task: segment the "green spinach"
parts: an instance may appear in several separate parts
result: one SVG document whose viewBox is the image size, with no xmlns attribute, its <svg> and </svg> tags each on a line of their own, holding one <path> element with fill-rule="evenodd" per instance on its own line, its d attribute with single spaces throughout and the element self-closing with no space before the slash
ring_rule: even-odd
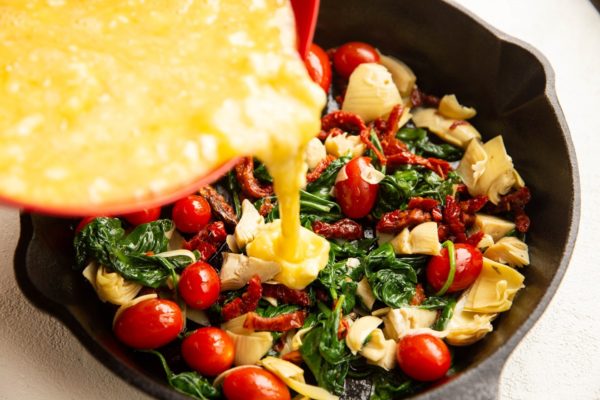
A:
<svg viewBox="0 0 600 400">
<path fill-rule="evenodd" d="M 426 130 L 418 128 L 413 128 L 405 127 L 398 132 L 396 136 L 404 142 L 414 154 L 443 159 L 449 161 L 457 161 L 462 158 L 463 152 L 461 149 L 446 143 L 442 144 L 436 144 L 431 141 Z"/>
<path fill-rule="evenodd" d="M 172 372 L 162 354 L 156 351 L 151 350 L 146 352 L 156 355 L 159 358 L 168 380 L 169 384 L 177 391 L 190 396 L 196 399 L 203 400 L 222 399 L 220 390 L 212 386 L 212 384 L 204 377 L 196 372 L 184 372 L 177 374 Z"/>
</svg>

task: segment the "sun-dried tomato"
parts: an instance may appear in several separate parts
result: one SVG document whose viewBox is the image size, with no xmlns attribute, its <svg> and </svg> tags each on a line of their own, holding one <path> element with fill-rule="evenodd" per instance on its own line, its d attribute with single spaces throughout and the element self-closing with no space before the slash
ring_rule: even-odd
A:
<svg viewBox="0 0 600 400">
<path fill-rule="evenodd" d="M 329 113 L 321 118 L 321 129 L 327 133 L 334 128 L 338 128 L 349 133 L 358 134 L 367 128 L 366 124 L 360 116 L 354 113 L 340 110 Z"/>
<path fill-rule="evenodd" d="M 415 293 L 410 303 L 411 306 L 417 306 L 421 304 L 426 298 L 425 292 L 423 287 L 420 283 L 416 285 L 415 289 Z"/>
<path fill-rule="evenodd" d="M 470 244 L 472 246 L 477 247 L 477 246 L 482 239 L 484 235 L 484 231 L 477 231 L 469 236 L 465 241 L 466 244 Z"/>
<path fill-rule="evenodd" d="M 384 214 L 377 224 L 377 231 L 385 233 L 399 233 L 405 228 L 411 228 L 424 222 L 431 221 L 432 218 L 430 213 L 419 209 L 411 209 L 409 210 L 397 210 L 390 212 Z"/>
<path fill-rule="evenodd" d="M 252 329 L 260 331 L 274 331 L 283 332 L 302 327 L 308 312 L 301 310 L 290 313 L 284 314 L 274 317 L 263 317 L 254 312 L 249 312 L 247 315 L 243 326 L 247 329 Z"/>
<path fill-rule="evenodd" d="M 258 211 L 260 215 L 264 217 L 265 216 L 271 212 L 274 207 L 274 206 L 270 198 L 265 198 Z"/>
<path fill-rule="evenodd" d="M 475 213 L 479 211 L 487 204 L 488 200 L 488 196 L 482 195 L 484 196 L 478 196 L 465 200 L 460 201 L 459 204 L 462 212 L 471 214 Z"/>
<path fill-rule="evenodd" d="M 224 305 L 221 312 L 222 316 L 225 321 L 229 320 L 249 312 L 256 310 L 259 301 L 262 296 L 262 287 L 260 278 L 258 275 L 254 275 L 250 280 L 246 292 L 239 297 Z"/>
<path fill-rule="evenodd" d="M 438 223 L 438 238 L 440 242 L 442 242 L 446 241 L 449 237 L 450 232 L 448 227 L 446 224 L 442 223 Z"/>
<path fill-rule="evenodd" d="M 517 230 L 522 233 L 526 233 L 530 227 L 530 219 L 524 209 L 531 199 L 531 195 L 530 190 L 526 187 L 524 187 L 500 197 L 499 203 L 496 206 L 490 205 L 485 210 L 493 214 L 508 212 L 512 212 L 514 216 Z"/>
<path fill-rule="evenodd" d="M 312 223 L 312 230 L 316 233 L 325 237 L 328 239 L 336 239 L 357 240 L 363 237 L 363 229 L 361 225 L 354 221 L 348 218 L 344 218 L 332 224 L 320 221 L 316 221 Z"/>
<path fill-rule="evenodd" d="M 307 183 L 313 182 L 319 178 L 327 168 L 327 167 L 337 158 L 331 155 L 327 155 L 327 157 L 323 159 L 317 164 L 313 170 L 307 173 L 306 178 Z"/>
<path fill-rule="evenodd" d="M 303 290 L 299 290 L 288 288 L 287 286 L 280 284 L 263 284 L 263 296 L 267 297 L 271 297 L 276 299 L 281 302 L 287 304 L 292 304 L 301 306 L 306 307 L 311 305 L 311 300 L 309 295 L 307 291 Z"/>
<path fill-rule="evenodd" d="M 385 165 L 387 164 L 387 159 L 384 153 L 383 153 L 372 143 L 371 138 L 371 132 L 369 128 L 367 128 L 360 132 L 360 138 L 363 143 L 375 154 L 380 164 Z"/>
<path fill-rule="evenodd" d="M 431 198 L 417 197 L 411 197 L 406 208 L 411 209 L 420 209 L 424 211 L 431 211 L 440 205 L 437 200 Z"/>
<path fill-rule="evenodd" d="M 219 247 L 225 242 L 227 235 L 223 221 L 216 221 L 211 223 L 206 226 L 188 241 L 184 241 L 183 248 L 192 251 L 197 250 L 200 254 L 200 260 L 205 261 L 215 254 Z"/>
<path fill-rule="evenodd" d="M 426 94 L 417 88 L 415 87 L 411 93 L 410 97 L 413 107 L 419 107 L 423 105 L 431 107 L 438 107 L 440 102 L 439 98 L 435 96 Z"/>
<path fill-rule="evenodd" d="M 216 189 L 209 185 L 199 188 L 200 195 L 205 198 L 210 205 L 214 215 L 219 218 L 223 221 L 230 227 L 235 227 L 238 221 L 235 213 L 232 207 L 225 199 Z"/>
<path fill-rule="evenodd" d="M 448 173 L 452 169 L 450 164 L 444 160 L 433 158 L 426 158 L 415 154 L 407 150 L 403 150 L 403 151 L 386 156 L 388 164 L 392 166 L 399 165 L 419 165 L 433 171 L 444 179 Z"/>
<path fill-rule="evenodd" d="M 299 350 L 295 350 L 285 354 L 280 357 L 284 360 L 295 364 L 300 365 L 303 361 L 302 355 Z"/>
<path fill-rule="evenodd" d="M 347 335 L 349 328 L 349 324 L 347 320 L 341 317 L 340 322 L 338 328 L 337 337 L 338 335 L 338 340 L 344 340 Z"/>
<path fill-rule="evenodd" d="M 273 186 L 270 184 L 261 184 L 254 175 L 254 161 L 252 157 L 245 157 L 235 166 L 236 176 L 237 179 L 240 184 L 242 191 L 246 196 L 257 199 L 271 195 L 273 192 Z"/>
<path fill-rule="evenodd" d="M 465 226 L 462 220 L 462 211 L 458 203 L 453 196 L 446 196 L 446 201 L 445 206 L 443 212 L 443 218 L 445 223 L 446 223 L 450 233 L 456 238 L 456 242 L 463 243 L 466 239 Z"/>
</svg>

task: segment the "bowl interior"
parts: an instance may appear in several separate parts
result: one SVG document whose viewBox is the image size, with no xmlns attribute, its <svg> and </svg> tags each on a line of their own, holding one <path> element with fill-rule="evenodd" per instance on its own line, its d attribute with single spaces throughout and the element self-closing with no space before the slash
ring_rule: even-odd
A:
<svg viewBox="0 0 600 400">
<path fill-rule="evenodd" d="M 531 266 L 525 267 L 526 288 L 519 293 L 511 310 L 498 318 L 494 332 L 475 345 L 460 350 L 463 370 L 468 373 L 488 358 L 496 358 L 495 363 L 501 365 L 518 340 L 537 318 L 549 300 L 564 272 L 570 253 L 578 219 L 578 184 L 574 157 L 562 115 L 554 97 L 551 78 L 542 61 L 521 45 L 505 40 L 448 3 L 438 0 L 405 1 L 393 0 L 362 1 L 358 0 L 323 0 L 315 41 L 326 49 L 353 40 L 371 43 L 384 53 L 396 56 L 412 67 L 417 76 L 417 82 L 422 89 L 433 94 L 455 93 L 461 102 L 476 107 L 478 114 L 473 123 L 487 140 L 501 133 L 518 170 L 532 191 L 533 199 L 527 209 L 532 221 L 528 242 L 530 246 Z M 78 272 L 73 271 L 71 221 L 38 216 L 23 216 L 25 242 L 28 233 L 34 232 L 33 241 L 16 264 L 18 279 L 26 294 L 39 305 L 59 316 L 97 357 L 127 380 L 160 398 L 186 398 L 168 389 L 159 370 L 147 367 L 147 359 L 133 353 L 116 342 L 111 331 L 112 309 L 101 304 Z M 364 390 L 349 391 L 348 398 L 364 397 Z M 452 383 L 460 383 L 461 376 Z"/>
</svg>

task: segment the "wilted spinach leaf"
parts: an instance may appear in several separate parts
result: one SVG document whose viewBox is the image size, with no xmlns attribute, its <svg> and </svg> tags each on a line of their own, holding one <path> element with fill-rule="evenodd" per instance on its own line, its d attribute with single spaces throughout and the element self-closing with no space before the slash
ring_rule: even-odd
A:
<svg viewBox="0 0 600 400">
<path fill-rule="evenodd" d="M 463 152 L 461 149 L 446 143 L 442 144 L 436 144 L 431 141 L 426 130 L 418 128 L 413 128 L 405 127 L 398 132 L 396 136 L 408 145 L 410 151 L 419 155 L 438 158 L 450 161 L 456 161 L 461 159 Z"/>
<path fill-rule="evenodd" d="M 328 193 L 334 185 L 337 175 L 340 169 L 347 163 L 351 160 L 351 156 L 347 155 L 338 158 L 331 163 L 320 176 L 316 180 L 312 182 L 307 184 L 306 191 L 310 193 L 321 193 L 325 191 Z"/>
<path fill-rule="evenodd" d="M 204 377 L 196 372 L 184 372 L 177 374 L 173 373 L 161 353 L 152 350 L 147 352 L 153 354 L 159 358 L 167 377 L 168 382 L 175 390 L 179 392 L 200 400 L 204 400 L 221 399 L 221 393 L 219 389 L 213 387 L 211 383 Z"/>
<path fill-rule="evenodd" d="M 99 217 L 94 220 L 76 235 L 74 242 L 77 266 L 82 269 L 89 261 L 93 260 L 115 270 L 125 278 L 146 286 L 155 287 L 162 285 L 169 276 L 173 274 L 174 270 L 183 268 L 191 262 L 190 258 L 184 256 L 168 257 L 153 255 L 166 251 L 169 240 L 167 233 L 175 228 L 171 220 L 159 220 L 137 226 L 133 231 L 126 235 L 118 218 Z"/>
</svg>

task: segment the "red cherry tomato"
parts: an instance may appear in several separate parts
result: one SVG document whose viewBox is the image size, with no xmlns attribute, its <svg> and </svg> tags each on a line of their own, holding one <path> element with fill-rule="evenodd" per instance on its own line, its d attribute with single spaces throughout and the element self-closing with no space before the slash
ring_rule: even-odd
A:
<svg viewBox="0 0 600 400">
<path fill-rule="evenodd" d="M 308 53 L 305 60 L 305 64 L 309 74 L 313 81 L 321 86 L 326 93 L 328 92 L 331 84 L 331 78 L 332 74 L 330 61 L 326 52 L 319 46 L 313 43 L 309 49 Z"/>
<path fill-rule="evenodd" d="M 154 208 L 146 209 L 139 211 L 122 215 L 122 217 L 126 220 L 131 224 L 135 226 L 155 221 L 160 217 L 161 211 L 161 207 Z"/>
<path fill-rule="evenodd" d="M 337 73 L 343 78 L 348 79 L 357 66 L 363 63 L 379 63 L 380 57 L 375 48 L 368 44 L 361 42 L 349 42 L 339 47 L 335 52 L 333 56 L 333 65 Z"/>
<path fill-rule="evenodd" d="M 454 244 L 456 263 L 456 269 L 454 279 L 447 291 L 449 293 L 460 291 L 469 287 L 478 277 L 482 269 L 483 257 L 481 252 L 476 248 L 468 244 Z M 443 287 L 447 280 L 450 269 L 450 264 L 448 250 L 447 248 L 443 248 L 438 256 L 433 256 L 430 260 L 427 266 L 427 280 L 433 289 L 437 292 Z"/>
<path fill-rule="evenodd" d="M 200 261 L 186 267 L 182 273 L 178 285 L 179 292 L 186 304 L 192 308 L 201 309 L 207 309 L 218 299 L 220 292 L 220 280 L 218 275 L 213 267 L 205 262 Z"/>
<path fill-rule="evenodd" d="M 202 375 L 209 376 L 216 376 L 230 368 L 234 360 L 234 341 L 228 336 L 226 332 L 218 328 L 212 327 L 205 327 L 195 331 L 184 339 L 181 348 L 183 357 L 187 364 Z"/>
<path fill-rule="evenodd" d="M 187 196 L 189 197 L 178 200 L 173 207 L 172 216 L 177 229 L 186 233 L 195 233 L 201 230 L 205 226 L 207 225 L 211 217 L 211 209 L 209 204 L 202 196 L 194 195 Z"/>
<path fill-rule="evenodd" d="M 262 400 L 266 399 L 273 400 L 290 400 L 291 396 L 288 388 L 279 378 L 270 372 L 261 368 L 249 367 L 238 369 L 228 374 L 223 381 L 223 392 L 227 400 Z"/>
<path fill-rule="evenodd" d="M 97 216 L 87 216 L 89 217 L 85 217 L 80 221 L 75 229 L 75 233 L 78 233 L 86 227 L 84 226 L 86 226 L 95 219 L 99 217 Z"/>
<path fill-rule="evenodd" d="M 177 338 L 183 327 L 183 320 L 181 311 L 178 305 L 172 301 L 164 299 L 149 299 L 140 302 L 126 309 L 119 315 L 114 324 L 113 329 L 118 339 L 125 344 L 136 349 L 154 349 L 163 346 Z"/>
<path fill-rule="evenodd" d="M 398 344 L 397 349 L 397 360 L 400 367 L 405 374 L 414 379 L 421 381 L 432 381 L 437 380 L 445 376 L 451 365 L 451 358 L 450 353 L 445 343 L 440 339 L 430 334 L 405 335 Z"/>
<path fill-rule="evenodd" d="M 335 193 L 336 199 L 342 210 L 345 215 L 351 218 L 362 218 L 369 214 L 375 203 L 377 197 L 379 186 L 378 184 L 372 184 L 364 180 L 361 176 L 361 172 L 367 168 L 372 167 L 370 163 L 370 158 L 366 157 L 357 157 L 352 160 L 341 170 L 339 174 L 345 174 L 348 179 L 339 180 L 335 182 Z M 343 178 L 339 175 L 338 175 L 338 179 Z"/>
</svg>

